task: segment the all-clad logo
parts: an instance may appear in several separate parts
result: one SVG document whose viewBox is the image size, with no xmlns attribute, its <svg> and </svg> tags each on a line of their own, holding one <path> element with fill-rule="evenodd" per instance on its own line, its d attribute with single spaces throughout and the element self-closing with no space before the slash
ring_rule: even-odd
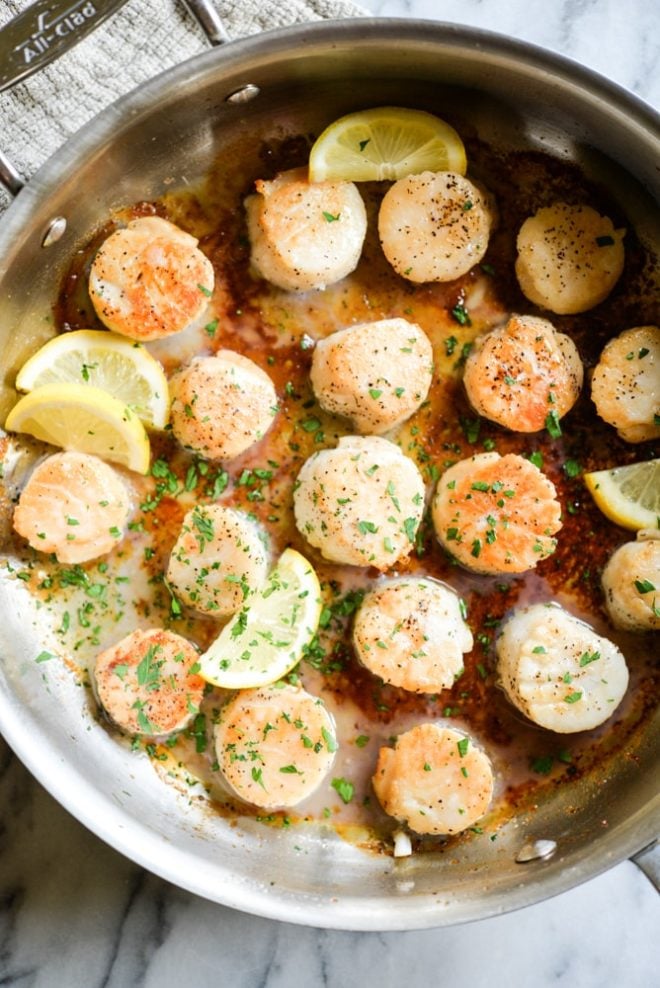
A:
<svg viewBox="0 0 660 988">
<path fill-rule="evenodd" d="M 77 3 L 73 2 L 68 9 L 50 21 L 48 12 L 38 14 L 36 29 L 29 39 L 20 46 L 25 64 L 27 65 L 42 55 L 61 39 L 73 33 L 90 19 L 98 15 L 95 3 L 82 1 Z"/>
</svg>

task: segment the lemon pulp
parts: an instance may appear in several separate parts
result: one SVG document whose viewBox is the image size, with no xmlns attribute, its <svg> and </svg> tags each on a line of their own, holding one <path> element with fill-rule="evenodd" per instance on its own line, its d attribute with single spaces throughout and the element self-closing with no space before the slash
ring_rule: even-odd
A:
<svg viewBox="0 0 660 988">
<path fill-rule="evenodd" d="M 241 611 L 234 615 L 205 653 L 199 659 L 200 675 L 211 683 L 226 689 L 243 689 L 260 687 L 274 682 L 286 675 L 302 657 L 304 648 L 316 633 L 322 609 L 320 585 L 313 567 L 301 554 L 292 549 L 286 549 L 263 586 L 250 597 Z"/>
<path fill-rule="evenodd" d="M 109 331 L 89 330 L 78 330 L 56 336 L 39 349 L 21 368 L 16 378 L 16 389 L 28 392 L 47 384 L 74 383 L 89 385 L 103 389 L 129 407 L 149 426 L 162 429 L 168 421 L 169 401 L 167 380 L 160 364 L 142 344 L 136 343 Z"/>
<path fill-rule="evenodd" d="M 83 384 L 43 384 L 20 399 L 10 412 L 5 423 L 5 430 L 27 433 L 38 439 L 64 449 L 93 454 L 105 460 L 112 461 L 144 475 L 148 471 L 150 459 L 150 445 L 144 426 L 136 414 L 123 402 L 97 387 Z"/>
<path fill-rule="evenodd" d="M 585 482 L 600 510 L 611 520 L 621 526 L 631 530 L 660 527 L 660 458 L 611 469 L 584 474 Z"/>
<path fill-rule="evenodd" d="M 311 149 L 309 163 L 309 177 L 311 182 L 395 180 L 426 171 L 450 171 L 465 174 L 467 163 L 463 142 L 453 127 L 444 121 L 424 111 L 393 107 L 382 107 L 346 115 L 333 122 L 323 131 Z"/>
</svg>

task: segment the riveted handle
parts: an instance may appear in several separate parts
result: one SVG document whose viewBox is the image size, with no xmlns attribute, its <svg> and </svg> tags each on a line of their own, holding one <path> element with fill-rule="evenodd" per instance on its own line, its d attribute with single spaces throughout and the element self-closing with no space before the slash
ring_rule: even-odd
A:
<svg viewBox="0 0 660 988">
<path fill-rule="evenodd" d="M 208 0 L 183 0 L 185 6 L 197 20 L 207 36 L 209 41 L 213 45 L 219 45 L 227 42 L 231 40 L 217 11 L 213 3 Z"/>
<path fill-rule="evenodd" d="M 123 6 L 128 0 L 38 0 L 0 29 L 0 93 L 27 78 L 72 48 Z M 184 0 L 185 6 L 198 21 L 211 44 L 216 45 L 226 42 L 229 38 L 212 0 Z M 13 197 L 24 186 L 24 180 L 6 156 L 0 152 L 0 182 Z"/>
<path fill-rule="evenodd" d="M 658 892 L 660 892 L 660 841 L 654 840 L 653 842 L 631 857 L 631 861 L 637 865 L 653 885 Z"/>
<path fill-rule="evenodd" d="M 5 25 L 0 31 L 0 93 L 35 73 L 75 45 L 110 16 L 123 6 L 126 0 L 106 0 L 101 4 L 93 0 L 38 0 Z"/>
</svg>

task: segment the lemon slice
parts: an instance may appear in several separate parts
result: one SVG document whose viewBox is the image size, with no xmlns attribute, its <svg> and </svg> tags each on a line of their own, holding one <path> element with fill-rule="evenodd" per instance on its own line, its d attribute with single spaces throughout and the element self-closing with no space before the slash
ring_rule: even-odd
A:
<svg viewBox="0 0 660 988">
<path fill-rule="evenodd" d="M 302 656 L 304 647 L 313 637 L 317 629 L 322 610 L 320 585 L 313 567 L 303 556 L 293 549 L 286 549 L 263 587 L 254 594 L 244 608 L 232 618 L 206 652 L 199 657 L 200 675 L 209 682 L 227 689 L 243 689 L 261 687 L 281 679 L 296 665 Z"/>
<path fill-rule="evenodd" d="M 316 141 L 311 149 L 309 163 L 309 178 L 311 182 L 394 180 L 425 171 L 451 171 L 465 174 L 467 165 L 464 145 L 457 132 L 446 122 L 424 111 L 392 107 L 380 107 L 343 116 L 328 126 Z"/>
<path fill-rule="evenodd" d="M 5 430 L 28 433 L 38 439 L 65 449 L 93 454 L 143 474 L 149 470 L 150 446 L 144 426 L 136 414 L 121 401 L 99 388 L 90 385 L 66 383 L 62 384 L 47 384 L 37 388 L 21 398 L 10 412 L 5 423 Z"/>
<path fill-rule="evenodd" d="M 622 527 L 633 530 L 660 527 L 660 458 L 613 469 L 584 474 L 585 482 L 600 510 L 611 520 Z"/>
<path fill-rule="evenodd" d="M 128 406 L 149 426 L 160 429 L 166 425 L 169 411 L 169 400 L 167 380 L 160 364 L 143 346 L 109 331 L 79 330 L 56 336 L 39 349 L 23 366 L 17 375 L 16 389 L 28 392 L 46 384 L 70 382 L 89 385 L 101 388 Z"/>
</svg>

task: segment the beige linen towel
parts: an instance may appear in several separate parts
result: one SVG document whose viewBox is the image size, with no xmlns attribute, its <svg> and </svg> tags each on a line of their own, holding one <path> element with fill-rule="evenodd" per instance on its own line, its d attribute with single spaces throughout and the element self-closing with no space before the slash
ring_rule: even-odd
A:
<svg viewBox="0 0 660 988">
<path fill-rule="evenodd" d="M 125 6 L 72 50 L 28 80 L 0 96 L 0 147 L 24 177 L 28 177 L 72 134 L 112 101 L 165 69 L 207 49 L 209 45 L 203 32 L 180 0 L 129 0 Z M 363 15 L 365 11 L 348 0 L 215 0 L 216 7 L 230 36 L 237 39 L 270 28 L 301 22 Z M 0 0 L 0 26 L 29 6 L 27 0 Z M 10 199 L 0 188 L 0 214 Z"/>
</svg>

